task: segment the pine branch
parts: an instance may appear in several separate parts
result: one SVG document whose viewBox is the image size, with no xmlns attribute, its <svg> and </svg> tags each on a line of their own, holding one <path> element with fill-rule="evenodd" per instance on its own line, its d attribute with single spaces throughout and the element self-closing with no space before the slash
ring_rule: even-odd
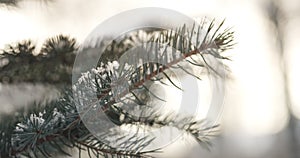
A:
<svg viewBox="0 0 300 158">
<path fill-rule="evenodd" d="M 180 88 L 174 84 L 170 78 L 164 71 L 175 66 L 183 68 L 179 65 L 186 59 L 193 56 L 200 55 L 204 62 L 196 65 L 206 65 L 209 69 L 218 74 L 218 72 L 206 62 L 205 55 L 209 54 L 219 59 L 229 59 L 220 55 L 225 49 L 231 49 L 233 40 L 233 32 L 231 32 L 227 29 L 215 37 L 216 33 L 218 32 L 224 21 L 219 26 L 213 33 L 212 37 L 208 38 L 213 28 L 214 22 L 213 20 L 209 26 L 204 38 L 202 42 L 198 42 L 199 46 L 197 47 L 193 47 L 189 44 L 193 42 L 189 41 L 179 41 L 186 37 L 186 32 L 189 36 L 189 32 L 197 34 L 201 33 L 194 30 L 187 30 L 185 26 L 177 30 L 180 30 L 173 35 L 171 31 L 163 32 L 159 32 L 158 37 L 165 36 L 165 38 L 158 38 L 156 39 L 151 37 L 147 42 L 166 43 L 177 50 L 179 50 L 182 56 L 176 57 L 177 54 L 173 52 L 159 54 L 159 50 L 150 44 L 151 45 L 146 45 L 144 49 L 148 52 L 153 52 L 156 59 L 165 60 L 166 65 L 160 65 L 162 64 L 148 62 L 142 65 L 136 64 L 143 59 L 136 57 L 136 61 L 133 61 L 136 65 L 128 65 L 128 63 L 117 63 L 122 68 L 114 70 L 113 64 L 109 61 L 106 65 L 101 62 L 99 67 L 85 73 L 79 78 L 77 86 L 75 88 L 81 90 L 81 94 L 88 93 L 98 95 L 98 99 L 86 104 L 94 104 L 98 102 L 106 109 L 117 102 L 112 95 L 111 91 L 118 80 L 112 78 L 121 78 L 123 82 L 128 82 L 128 89 L 118 94 L 120 98 L 126 95 L 127 91 L 131 92 L 135 89 L 140 88 L 145 82 L 149 81 L 162 72 L 174 86 Z M 168 56 L 173 56 L 172 60 L 168 59 Z M 183 71 L 189 75 L 191 75 L 187 70 Z M 103 105 L 103 99 L 108 103 Z M 84 98 L 87 96 L 77 96 L 80 98 Z M 191 34 L 188 40 L 193 38 Z M 131 68 L 126 68 L 125 64 Z M 136 50 L 140 52 L 144 50 Z M 112 59 L 116 58 L 114 55 Z M 105 52 L 103 56 L 106 56 Z"/>
<path fill-rule="evenodd" d="M 15 6 L 17 4 L 17 0 L 0 0 L 0 4 L 11 6 Z"/>
<path fill-rule="evenodd" d="M 44 83 L 59 85 L 67 84 L 71 84 L 71 78 L 73 63 L 75 59 L 76 54 L 73 52 L 77 50 L 77 45 L 75 39 L 66 36 L 60 35 L 59 36 L 48 39 L 44 44 L 40 52 L 38 53 L 36 52 L 35 45 L 29 40 L 23 41 L 16 44 L 11 45 L 7 45 L 5 49 L 1 51 L 0 58 L 0 81 L 3 83 L 7 83 L 11 84 L 23 82 L 38 83 Z"/>
<path fill-rule="evenodd" d="M 48 103 L 44 106 L 35 103 L 29 111 L 19 111 L 20 115 L 7 122 L 0 122 L 0 153 L 1 157 L 10 157 L 17 156 L 21 154 L 30 157 L 49 157 L 56 152 L 68 155 L 70 154 L 64 149 L 71 148 L 77 148 L 80 150 L 86 150 L 91 157 L 95 156 L 140 157 L 151 157 L 149 154 L 160 151 L 158 149 L 147 151 L 145 148 L 152 142 L 154 138 L 148 136 L 144 137 L 137 136 L 136 133 L 129 137 L 113 129 L 106 133 L 100 133 L 101 135 L 96 138 L 86 127 L 82 120 L 82 114 L 91 110 L 98 112 L 102 111 L 119 127 L 126 125 L 142 127 L 147 126 L 152 128 L 173 127 L 186 132 L 191 135 L 200 143 L 210 145 L 209 139 L 214 133 L 218 126 L 214 126 L 209 125 L 203 120 L 196 120 L 191 116 L 169 115 L 167 117 L 153 108 L 143 110 L 142 113 L 148 113 L 148 117 L 138 116 L 134 116 L 124 109 L 123 105 L 132 102 L 136 103 L 142 107 L 148 103 L 140 97 L 143 92 L 147 92 L 158 99 L 160 97 L 155 95 L 146 87 L 156 81 L 164 83 L 161 79 L 164 75 L 172 85 L 176 87 L 168 71 L 174 67 L 180 67 L 186 75 L 191 75 L 198 78 L 201 78 L 191 73 L 182 66 L 182 64 L 188 64 L 213 69 L 205 59 L 208 54 L 220 60 L 229 59 L 221 55 L 222 52 L 232 47 L 233 34 L 229 29 L 219 33 L 220 28 L 223 24 L 214 29 L 214 21 L 210 23 L 205 33 L 204 38 L 200 42 L 200 30 L 206 27 L 203 26 L 189 30 L 184 26 L 177 31 L 161 30 L 154 32 L 160 36 L 150 36 L 148 42 L 165 43 L 169 46 L 175 48 L 178 52 L 164 50 L 161 52 L 158 47 L 151 45 L 146 45 L 144 49 L 154 51 L 148 51 L 154 53 L 155 57 L 165 61 L 166 65 L 148 62 L 140 65 L 121 63 L 112 59 L 118 60 L 127 50 L 134 46 L 134 44 L 127 44 L 123 41 L 119 42 L 112 42 L 102 57 L 105 57 L 98 65 L 97 67 L 83 74 L 78 78 L 78 82 L 74 85 L 72 94 L 70 88 L 65 91 L 60 99 Z M 59 35 L 59 37 L 47 41 L 42 50 L 43 54 L 33 56 L 34 45 L 33 47 L 30 42 L 24 42 L 24 44 L 18 44 L 17 47 L 10 46 L 8 51 L 4 51 L 2 60 L 7 58 L 14 63 L 18 63 L 17 57 L 21 56 L 31 62 L 25 62 L 25 65 L 31 63 L 38 65 L 39 61 L 48 62 L 53 61 L 56 57 L 61 57 L 60 63 L 67 58 L 66 55 L 74 56 L 73 51 L 76 51 L 75 41 Z M 126 79 L 122 82 L 127 82 L 128 86 L 128 91 L 120 91 L 113 93 L 118 83 L 119 79 Z M 1 68 L 7 72 L 14 67 L 6 64 Z M 116 144 L 112 145 L 106 138 L 115 138 Z M 196 36 L 197 41 L 196 45 L 191 45 L 191 39 Z M 98 94 L 96 100 L 90 99 L 94 94 Z M 118 96 L 119 100 L 115 100 L 114 94 Z M 27 77 L 21 81 L 30 81 Z M 4 116 L 5 120 L 13 116 Z M 114 52 L 114 54 L 108 56 L 109 52 Z M 199 55 L 204 60 L 201 62 Z M 81 108 L 74 106 L 79 104 Z M 151 35 L 153 32 L 146 32 Z M 128 39 L 134 43 L 133 39 Z M 193 57 L 199 57 L 195 60 Z"/>
<path fill-rule="evenodd" d="M 17 156 L 21 153 L 29 157 L 40 157 L 42 156 L 49 157 L 56 152 L 67 155 L 71 155 L 63 149 L 67 147 L 92 150 L 94 154 L 105 155 L 105 154 L 114 155 L 120 155 L 127 156 L 125 155 L 136 156 L 140 154 L 130 151 L 118 150 L 99 140 L 91 134 L 81 121 L 78 115 L 73 98 L 70 98 L 70 94 L 66 94 L 59 100 L 48 103 L 44 110 L 41 113 L 36 107 L 41 105 L 33 105 L 32 113 L 28 113 L 27 115 L 17 117 L 16 121 L 14 126 L 9 126 L 9 128 L 4 128 L 0 127 L 2 133 L 5 133 L 5 137 L 1 137 L 1 141 L 8 136 L 10 136 L 11 141 L 8 143 L 1 144 L 1 157 Z M 6 122 L 1 122 L 2 126 Z M 30 155 L 34 152 L 35 156 Z M 102 137 L 105 137 L 109 134 L 107 134 Z"/>
<path fill-rule="evenodd" d="M 158 151 L 146 151 L 136 152 L 145 144 L 151 142 L 151 139 L 142 139 L 141 145 L 130 151 L 116 149 L 112 147 L 106 142 L 102 142 L 91 134 L 81 121 L 76 110 L 74 101 L 67 92 L 60 100 L 50 102 L 44 107 L 38 104 L 32 105 L 31 113 L 27 113 L 23 111 L 17 112 L 21 115 L 12 117 L 14 121 L 10 122 L 6 120 L 1 119 L 0 127 L 1 135 L 0 140 L 7 140 L 5 141 L 0 141 L 1 151 L 1 157 L 17 156 L 21 153 L 29 157 L 45 157 L 56 156 L 51 153 L 59 153 L 67 155 L 71 155 L 64 148 L 76 148 L 92 151 L 96 155 L 112 155 L 139 157 L 151 157 L 143 154 L 145 154 Z M 205 122 L 192 120 L 194 118 L 186 118 L 176 119 L 178 116 L 167 117 L 161 118 L 160 115 L 151 115 L 151 118 L 147 118 L 141 121 L 141 118 L 133 119 L 127 119 L 123 123 L 134 125 L 134 124 L 156 126 L 164 127 L 168 126 L 172 126 L 191 134 L 197 139 L 199 143 L 209 143 L 208 137 L 213 135 L 211 129 L 215 130 L 216 126 L 210 127 L 205 127 Z M 125 138 L 121 143 L 128 142 L 128 138 Z M 107 137 L 109 134 L 103 134 L 103 138 Z M 30 155 L 35 152 L 35 156 Z M 7 119 L 7 115 L 3 118 Z M 118 136 L 117 134 L 111 136 Z M 135 140 L 133 144 L 137 143 Z"/>
<path fill-rule="evenodd" d="M 0 0 L 0 8 L 1 6 L 1 5 L 5 7 L 18 7 L 19 3 L 23 1 L 26 1 L 24 0 Z M 37 0 L 35 1 L 39 1 L 47 4 L 49 1 L 53 1 L 51 0 Z"/>
</svg>

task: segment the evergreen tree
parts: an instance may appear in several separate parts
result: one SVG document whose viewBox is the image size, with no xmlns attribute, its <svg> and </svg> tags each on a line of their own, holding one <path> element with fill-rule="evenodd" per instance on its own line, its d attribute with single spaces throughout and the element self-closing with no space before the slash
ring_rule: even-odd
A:
<svg viewBox="0 0 300 158">
<path fill-rule="evenodd" d="M 190 30 L 183 25 L 175 31 L 151 29 L 144 31 L 133 32 L 120 40 L 107 43 L 108 39 L 97 40 L 97 45 L 79 49 L 80 45 L 75 39 L 67 36 L 61 35 L 46 40 L 41 50 L 38 51 L 32 41 L 28 40 L 8 45 L 1 53 L 0 81 L 4 84 L 27 83 L 38 83 L 55 85 L 61 92 L 60 98 L 48 101 L 45 105 L 36 101 L 26 109 L 18 109 L 15 114 L 1 115 L 0 124 L 0 157 L 50 157 L 59 154 L 72 156 L 67 149 L 74 148 L 87 151 L 90 157 L 153 157 L 153 153 L 159 152 L 164 149 L 147 150 L 147 146 L 155 139 L 149 135 L 137 136 L 138 130 L 133 135 L 127 136 L 114 129 L 109 128 L 110 132 L 99 133 L 97 137 L 86 127 L 81 118 L 80 112 L 75 105 L 82 105 L 82 107 L 96 107 L 94 111 L 101 110 L 118 127 L 128 127 L 140 129 L 151 128 L 159 129 L 165 127 L 172 127 L 192 136 L 205 147 L 210 147 L 210 138 L 215 135 L 218 130 L 219 125 L 209 125 L 206 120 L 198 120 L 192 116 L 186 116 L 180 113 L 167 115 L 160 112 L 153 108 L 148 108 L 150 95 L 158 100 L 164 100 L 151 91 L 148 86 L 156 82 L 180 88 L 174 81 L 170 72 L 175 69 L 182 71 L 185 75 L 189 75 L 201 80 L 201 76 L 191 71 L 183 64 L 204 68 L 219 77 L 218 71 L 213 68 L 205 58 L 212 57 L 220 61 L 229 59 L 222 54 L 233 47 L 233 32 L 229 29 L 221 30 L 224 21 L 218 25 L 212 20 L 209 24 L 203 23 L 198 27 L 194 27 Z M 158 54 L 160 48 L 148 44 L 145 49 L 150 49 L 156 57 L 167 59 L 168 55 L 174 57 L 167 60 L 166 65 L 148 62 L 141 65 L 134 65 L 126 66 L 119 61 L 120 57 L 127 51 L 135 47 L 136 40 L 141 39 L 141 34 L 146 35 L 148 43 L 163 43 L 175 49 L 182 57 L 176 57 L 176 52 L 170 51 L 164 54 Z M 72 88 L 72 70 L 74 61 L 78 52 L 95 47 L 106 44 L 106 48 L 97 65 L 80 76 L 75 77 L 76 80 Z M 147 113 L 146 117 L 133 115 L 122 105 L 133 103 L 141 108 L 143 113 Z M 115 92 L 114 81 L 125 78 L 128 83 L 128 91 Z M 89 100 L 91 94 L 97 94 L 97 100 Z M 120 99 L 115 99 L 113 93 L 118 95 Z M 192 39 L 196 39 L 196 44 L 191 43 Z M 87 54 L 87 58 L 92 57 Z M 113 67 L 118 64 L 118 68 Z M 116 71 L 120 75 L 115 75 Z"/>
</svg>

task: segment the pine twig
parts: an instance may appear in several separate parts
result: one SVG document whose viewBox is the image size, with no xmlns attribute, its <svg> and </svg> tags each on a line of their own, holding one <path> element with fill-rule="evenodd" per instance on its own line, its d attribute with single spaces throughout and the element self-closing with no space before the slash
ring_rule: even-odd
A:
<svg viewBox="0 0 300 158">
<path fill-rule="evenodd" d="M 73 88 L 80 89 L 74 92 L 85 92 L 72 94 L 70 89 L 65 92 L 60 99 L 50 102 L 45 106 L 40 109 L 38 104 L 34 104 L 28 112 L 20 112 L 21 116 L 16 117 L 9 122 L 0 122 L 0 153 L 1 157 L 7 157 L 18 156 L 22 154 L 28 157 L 50 157 L 53 153 L 57 152 L 68 155 L 69 153 L 64 148 L 77 148 L 80 150 L 87 150 L 90 156 L 97 156 L 101 155 L 105 157 L 111 156 L 124 157 L 152 157 L 148 155 L 159 150 L 155 150 L 145 151 L 144 148 L 154 139 L 150 138 L 138 138 L 134 141 L 127 137 L 118 137 L 119 145 L 124 147 L 124 149 L 115 148 L 104 139 L 112 135 L 109 133 L 104 133 L 100 139 L 92 135 L 82 122 L 80 115 L 83 111 L 77 111 L 76 105 L 81 104 L 91 110 L 92 105 L 98 105 L 99 109 L 104 111 L 107 116 L 120 126 L 127 124 L 132 125 L 144 125 L 152 127 L 161 127 L 168 126 L 177 128 L 190 134 L 200 143 L 210 144 L 208 138 L 218 126 L 209 126 L 202 121 L 193 120 L 193 118 L 184 117 L 181 120 L 179 116 L 161 118 L 161 115 L 150 111 L 150 116 L 145 118 L 132 116 L 126 111 L 115 104 L 123 102 L 122 98 L 127 95 L 128 92 L 119 92 L 120 101 L 116 101 L 111 93 L 114 87 L 112 78 L 115 70 L 110 67 L 111 61 L 106 64 L 99 64 L 98 67 L 84 74 L 78 79 L 78 83 Z M 151 38 L 152 42 L 157 42 L 166 43 L 170 46 L 180 51 L 182 56 L 178 58 L 173 57 L 166 65 L 162 65 L 154 63 L 148 63 L 143 65 L 135 66 L 128 71 L 122 68 L 123 75 L 129 72 L 131 72 L 126 76 L 129 82 L 129 92 L 143 88 L 145 83 L 149 82 L 163 72 L 172 82 L 172 80 L 165 71 L 169 69 L 180 62 L 183 62 L 195 55 L 202 55 L 209 50 L 209 54 L 220 60 L 226 59 L 219 54 L 227 49 L 232 45 L 233 33 L 228 31 L 218 34 L 219 28 L 210 36 L 213 24 L 211 23 L 202 42 L 197 41 L 197 46 L 192 46 L 189 38 L 185 36 L 185 32 L 188 32 L 185 27 L 178 29 L 178 32 L 160 32 L 160 35 L 166 37 L 158 39 Z M 43 54 L 36 56 L 32 56 L 34 48 L 29 41 L 24 43 L 26 50 L 21 44 L 16 47 L 11 46 L 9 50 L 4 52 L 2 59 L 12 57 L 11 61 L 15 61 L 16 57 L 23 55 L 25 59 L 29 59 L 34 63 L 39 63 L 38 59 L 44 62 L 50 61 L 57 57 L 61 57 L 61 62 L 69 55 L 73 56 L 73 53 L 76 48 L 75 40 L 71 40 L 62 36 L 48 40 L 42 50 Z M 195 31 L 198 38 L 200 31 L 190 30 L 190 38 L 191 40 Z M 97 94 L 97 100 L 89 100 L 89 94 Z M 112 46 L 122 46 L 121 50 L 128 49 L 122 43 L 116 43 Z M 164 55 L 160 56 L 164 59 L 168 56 L 173 56 L 176 54 L 169 54 L 164 51 Z M 14 69 L 5 65 L 1 67 L 4 70 Z M 110 56 L 106 56 L 105 60 L 112 61 Z M 206 65 L 192 61 L 195 65 Z M 113 48 L 106 52 L 115 51 Z M 27 78 L 22 81 L 29 81 Z M 151 49 L 159 50 L 153 47 Z"/>
</svg>

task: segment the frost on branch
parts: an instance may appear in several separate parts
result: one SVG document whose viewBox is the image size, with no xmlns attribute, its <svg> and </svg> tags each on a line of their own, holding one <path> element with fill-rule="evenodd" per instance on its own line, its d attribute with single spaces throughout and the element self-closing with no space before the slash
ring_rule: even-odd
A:
<svg viewBox="0 0 300 158">
<path fill-rule="evenodd" d="M 76 148 L 87 151 L 91 157 L 101 156 L 132 157 L 149 157 L 160 149 L 152 150 L 147 150 L 147 146 L 155 139 L 149 135 L 142 137 L 134 137 L 135 133 L 128 137 L 119 132 L 111 132 L 98 133 L 97 137 L 85 125 L 81 114 L 87 111 L 92 111 L 94 115 L 87 115 L 99 120 L 97 113 L 102 112 L 115 124 L 116 128 L 131 127 L 131 129 L 144 129 L 155 128 L 159 129 L 165 127 L 175 128 L 192 136 L 201 144 L 211 145 L 209 137 L 213 137 L 218 126 L 209 124 L 209 120 L 198 120 L 193 117 L 180 114 L 163 114 L 154 107 L 149 106 L 151 101 L 144 98 L 152 98 L 163 101 L 164 100 L 149 88 L 154 82 L 158 82 L 181 89 L 174 81 L 171 71 L 180 70 L 182 75 L 189 75 L 201 80 L 201 74 L 196 74 L 186 66 L 194 66 L 205 69 L 215 75 L 221 77 L 223 76 L 209 62 L 207 57 L 212 57 L 219 61 L 229 59 L 221 54 L 225 51 L 233 47 L 233 32 L 227 29 L 221 31 L 222 22 L 218 27 L 212 21 L 208 26 L 194 27 L 190 30 L 183 25 L 175 31 L 169 30 L 140 31 L 134 32 L 128 37 L 123 37 L 119 40 L 110 42 L 97 65 L 85 71 L 81 71 L 74 85 L 63 91 L 60 99 L 48 102 L 45 106 L 40 106 L 39 103 L 34 103 L 29 110 L 19 112 L 17 116 L 3 116 L 0 123 L 0 157 L 12 157 L 22 155 L 29 157 L 48 157 L 53 156 L 57 153 L 68 155 L 67 148 Z M 69 72 L 76 48 L 75 40 L 59 36 L 54 39 L 47 41 L 42 53 L 38 55 L 33 55 L 34 46 L 30 43 L 22 43 L 15 46 L 11 46 L 1 54 L 1 66 L 0 79 L 8 83 L 23 82 L 40 82 L 53 83 L 66 82 L 70 77 Z M 151 53 L 146 56 L 137 56 L 131 60 L 127 60 L 126 52 L 133 51 L 137 45 Z M 141 107 L 139 113 L 132 114 L 132 110 L 126 107 L 129 103 Z M 50 77 L 43 73 L 49 72 L 49 66 L 44 65 L 45 63 L 52 65 L 55 71 L 50 71 Z M 14 66 L 13 62 L 24 64 L 23 70 Z M 145 39 L 149 45 L 143 45 Z M 106 126 L 99 123 L 97 127 Z M 156 62 L 148 62 L 154 58 Z M 34 70 L 30 74 L 27 69 Z M 103 44 L 108 41 L 98 41 Z M 96 125 L 97 121 L 89 123 Z M 160 43 L 155 45 L 150 43 Z M 96 45 L 90 49 L 95 49 Z M 146 113 L 146 117 L 141 117 Z"/>
</svg>

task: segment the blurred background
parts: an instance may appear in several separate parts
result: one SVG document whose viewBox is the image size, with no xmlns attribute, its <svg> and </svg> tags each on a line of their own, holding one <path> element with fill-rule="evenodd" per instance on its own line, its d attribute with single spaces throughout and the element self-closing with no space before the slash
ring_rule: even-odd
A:
<svg viewBox="0 0 300 158">
<path fill-rule="evenodd" d="M 196 145 L 192 142 L 183 142 L 166 150 L 166 157 L 176 157 L 235 158 L 300 158 L 300 81 L 300 51 L 300 0 L 183 0 L 93 0 L 85 1 L 81 0 L 33 1 L 21 1 L 17 7 L 1 6 L 0 11 L 0 50 L 7 44 L 25 39 L 32 39 L 38 43 L 48 38 L 61 33 L 76 38 L 79 43 L 102 21 L 120 12 L 139 7 L 160 7 L 173 9 L 196 19 L 207 17 L 226 18 L 226 26 L 231 27 L 235 31 L 236 47 L 228 52 L 232 61 L 227 63 L 231 69 L 232 77 L 226 83 L 226 96 L 221 121 L 222 130 L 220 136 L 213 140 L 213 146 L 210 152 Z M 45 87 L 41 85 L 0 85 L 0 99 L 2 112 L 10 112 L 17 106 L 29 103 L 51 93 L 56 94 L 51 87 Z"/>
</svg>

